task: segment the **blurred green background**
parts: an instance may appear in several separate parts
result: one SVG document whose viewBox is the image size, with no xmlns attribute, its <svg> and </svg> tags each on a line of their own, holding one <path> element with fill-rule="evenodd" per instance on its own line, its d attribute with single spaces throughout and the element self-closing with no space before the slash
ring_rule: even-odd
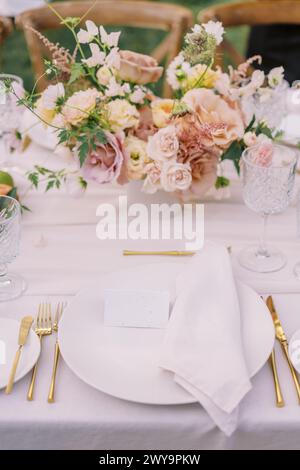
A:
<svg viewBox="0 0 300 470">
<path fill-rule="evenodd" d="M 24 80 L 25 87 L 30 90 L 34 83 L 29 56 L 28 55 L 26 44 L 24 40 L 23 33 L 19 31 L 14 31 L 7 39 L 2 47 L 0 59 L 0 69 L 2 72 L 11 73 L 21 76 Z M 164 33 L 159 34 L 150 30 L 143 30 L 135 28 L 121 28 L 126 34 L 122 34 L 120 46 L 124 49 L 131 49 L 140 52 L 149 53 L 162 38 Z M 171 0 L 167 3 L 174 3 L 183 5 L 193 11 L 195 18 L 199 11 L 204 8 L 217 3 L 226 3 L 226 0 Z M 246 27 L 230 29 L 226 33 L 228 38 L 234 43 L 236 48 L 243 52 L 245 51 L 248 31 Z M 47 32 L 48 37 L 56 42 L 58 41 L 65 46 L 73 50 L 73 41 L 68 31 Z M 155 0 L 158 4 L 160 0 Z"/>
</svg>

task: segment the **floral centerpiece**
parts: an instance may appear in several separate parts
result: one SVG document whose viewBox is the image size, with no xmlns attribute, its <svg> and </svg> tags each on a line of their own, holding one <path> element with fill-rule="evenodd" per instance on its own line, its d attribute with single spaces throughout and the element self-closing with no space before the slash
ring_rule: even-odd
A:
<svg viewBox="0 0 300 470">
<path fill-rule="evenodd" d="M 267 77 L 261 70 L 250 71 L 250 65 L 261 57 L 255 57 L 240 65 L 236 70 L 231 67 L 226 72 L 214 65 L 217 46 L 221 43 L 224 31 L 221 22 L 211 22 L 201 25 L 196 24 L 186 36 L 183 49 L 166 70 L 167 80 L 174 92 L 174 99 L 158 98 L 151 90 L 151 85 L 159 80 L 164 70 L 149 56 L 119 49 L 120 32 L 107 33 L 102 26 L 98 27 L 91 21 L 86 21 L 85 29 L 78 27 L 82 19 L 74 18 L 61 18 L 62 23 L 72 32 L 76 42 L 74 53 L 51 43 L 36 30 L 37 35 L 52 52 L 52 60 L 46 62 L 46 73 L 53 78 L 53 83 L 38 96 L 33 92 L 20 100 L 20 104 L 29 107 L 46 126 L 50 126 L 57 134 L 58 148 L 66 148 L 77 165 L 76 178 L 84 189 L 92 179 L 101 185 L 115 181 L 122 184 L 141 179 L 143 192 L 153 193 L 159 190 L 175 193 L 184 200 L 201 198 L 211 187 L 221 188 L 229 185 L 229 180 L 222 175 L 222 162 L 227 159 L 232 160 L 238 173 L 240 157 L 244 148 L 258 142 L 267 147 L 274 135 L 264 122 L 257 122 L 254 115 L 249 116 L 247 104 L 250 96 L 264 97 L 283 80 L 283 68 L 273 69 Z M 32 185 L 37 186 L 42 177 L 47 179 L 47 190 L 59 186 L 69 178 L 68 168 L 57 171 L 36 166 L 28 175 Z"/>
</svg>

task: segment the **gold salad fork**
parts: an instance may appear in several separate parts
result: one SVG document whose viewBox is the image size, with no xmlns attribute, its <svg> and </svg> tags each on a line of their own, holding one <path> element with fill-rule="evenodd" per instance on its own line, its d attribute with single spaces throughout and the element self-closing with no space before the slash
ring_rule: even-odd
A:
<svg viewBox="0 0 300 470">
<path fill-rule="evenodd" d="M 55 387 L 56 375 L 58 364 L 60 353 L 60 352 L 57 335 L 56 335 L 56 341 L 55 345 L 54 358 L 52 376 L 49 392 L 48 396 L 48 400 L 49 404 L 54 402 Z M 64 309 L 66 307 L 66 303 L 58 303 L 56 310 L 55 318 L 54 320 L 53 327 L 53 331 L 57 334 L 58 330 L 58 325 Z"/>
<path fill-rule="evenodd" d="M 51 303 L 41 303 L 39 305 L 38 312 L 36 320 L 35 332 L 39 337 L 42 346 L 42 340 L 43 336 L 52 334 L 52 331 Z M 34 390 L 38 364 L 38 360 L 33 369 L 32 373 L 31 380 L 28 391 L 27 398 L 28 401 L 32 401 L 33 399 Z"/>
</svg>

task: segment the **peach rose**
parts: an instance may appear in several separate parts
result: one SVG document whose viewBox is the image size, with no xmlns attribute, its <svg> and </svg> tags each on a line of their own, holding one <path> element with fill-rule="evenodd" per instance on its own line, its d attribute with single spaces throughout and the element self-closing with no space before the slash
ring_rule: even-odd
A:
<svg viewBox="0 0 300 470">
<path fill-rule="evenodd" d="M 151 104 L 152 113 L 153 117 L 153 121 L 156 127 L 160 128 L 164 127 L 168 125 L 174 108 L 174 100 L 170 99 L 155 99 Z"/>
<path fill-rule="evenodd" d="M 87 118 L 89 114 L 96 106 L 97 100 L 101 98 L 100 92 L 93 88 L 89 88 L 89 89 L 82 91 L 75 92 L 72 96 L 68 98 L 61 111 L 66 123 L 76 125 L 83 120 Z"/>
<path fill-rule="evenodd" d="M 141 54 L 134 52 L 124 50 L 126 51 L 120 51 L 120 67 L 118 71 L 118 75 L 121 80 L 127 81 L 138 84 L 143 85 L 150 83 L 154 83 L 158 81 L 162 75 L 163 71 L 163 67 L 160 67 L 155 59 L 147 55 Z"/>
<path fill-rule="evenodd" d="M 161 174 L 161 166 L 159 162 L 153 162 L 146 165 L 145 169 L 146 177 L 144 181 L 143 187 L 143 191 L 146 193 L 150 194 L 154 194 L 157 190 L 161 188 L 160 182 Z"/>
<path fill-rule="evenodd" d="M 244 133 L 244 127 L 241 113 L 236 109 L 230 107 L 228 103 L 219 96 L 215 94 L 212 90 L 206 89 L 195 89 L 187 92 L 183 98 L 183 102 L 197 115 L 201 124 L 205 125 L 209 125 L 211 137 L 214 144 L 225 149 L 235 140 L 242 138 Z"/>
</svg>

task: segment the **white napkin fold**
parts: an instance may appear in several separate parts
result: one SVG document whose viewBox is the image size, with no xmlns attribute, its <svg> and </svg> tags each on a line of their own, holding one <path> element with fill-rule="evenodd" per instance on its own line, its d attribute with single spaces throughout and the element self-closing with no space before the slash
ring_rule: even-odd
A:
<svg viewBox="0 0 300 470">
<path fill-rule="evenodd" d="M 223 432 L 230 436 L 237 426 L 237 406 L 245 395 L 251 388 L 248 371 L 245 361 L 241 336 L 239 304 L 230 261 L 226 248 L 212 243 L 207 243 L 201 252 L 194 257 L 176 281 L 176 287 L 177 297 L 167 329 L 159 366 L 174 373 L 174 380 L 195 397 Z"/>
</svg>

